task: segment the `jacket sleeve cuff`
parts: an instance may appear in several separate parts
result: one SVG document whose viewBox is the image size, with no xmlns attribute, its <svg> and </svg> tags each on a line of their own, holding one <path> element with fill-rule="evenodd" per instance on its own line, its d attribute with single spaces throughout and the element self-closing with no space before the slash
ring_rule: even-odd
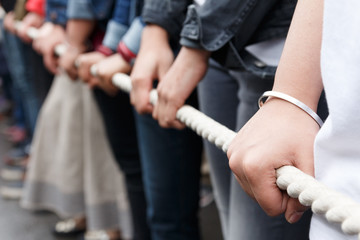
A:
<svg viewBox="0 0 360 240">
<path fill-rule="evenodd" d="M 202 49 L 203 49 L 201 45 L 198 41 L 196 41 L 182 37 L 180 40 L 180 44 L 183 46 L 191 48 Z"/>
<path fill-rule="evenodd" d="M 164 10 L 165 12 L 167 8 L 166 3 L 166 1 L 158 1 L 150 0 L 145 2 L 145 4 L 143 8 L 142 15 L 143 20 L 145 23 L 149 23 L 157 25 L 163 28 L 168 32 L 170 37 L 173 38 L 178 39 L 179 34 L 181 29 L 182 21 L 175 21 L 180 19 L 175 19 L 167 14 L 164 14 Z"/>
<path fill-rule="evenodd" d="M 129 29 L 125 35 L 124 36 L 122 40 L 129 50 L 135 54 L 137 54 L 139 50 L 141 41 L 142 31 L 145 25 L 146 24 L 142 21 L 141 17 L 138 17 L 134 19 Z"/>
<path fill-rule="evenodd" d="M 180 40 L 180 44 L 187 47 L 196 48 L 203 48 L 201 47 L 200 38 L 201 32 L 199 24 L 199 21 L 196 10 L 194 5 L 193 5 L 188 8 L 187 16 L 185 20 L 184 25 L 180 34 L 181 38 Z"/>
<path fill-rule="evenodd" d="M 68 2 L 67 13 L 68 19 L 80 19 L 91 20 L 96 18 L 95 14 L 92 10 L 91 6 L 87 0 L 69 0 Z"/>
<path fill-rule="evenodd" d="M 128 27 L 122 24 L 118 23 L 113 20 L 110 20 L 107 25 L 106 33 L 103 41 L 103 45 L 115 51 L 116 51 L 117 47 L 118 44 L 127 31 L 128 29 Z"/>
</svg>

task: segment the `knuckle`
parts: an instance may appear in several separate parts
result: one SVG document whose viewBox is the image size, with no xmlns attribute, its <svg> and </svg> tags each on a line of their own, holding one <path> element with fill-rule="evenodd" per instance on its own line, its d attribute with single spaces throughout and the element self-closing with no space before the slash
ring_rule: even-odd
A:
<svg viewBox="0 0 360 240">
<path fill-rule="evenodd" d="M 242 167 L 244 171 L 245 175 L 251 178 L 258 174 L 253 174 L 257 172 L 259 166 L 257 162 L 255 157 L 251 156 L 244 156 L 242 160 Z"/>
<path fill-rule="evenodd" d="M 241 167 L 242 156 L 239 154 L 240 153 L 236 151 L 232 153 L 229 157 L 229 166 L 232 171 L 237 171 L 242 169 L 238 168 Z"/>
<path fill-rule="evenodd" d="M 236 157 L 235 158 L 235 154 L 232 154 L 229 158 L 228 156 L 229 160 L 229 166 L 232 171 L 235 171 L 236 170 L 238 165 L 238 161 Z"/>
<path fill-rule="evenodd" d="M 159 121 L 159 123 L 160 127 L 164 128 L 168 128 L 169 126 L 168 122 L 166 120 L 164 121 L 163 120 Z"/>
</svg>

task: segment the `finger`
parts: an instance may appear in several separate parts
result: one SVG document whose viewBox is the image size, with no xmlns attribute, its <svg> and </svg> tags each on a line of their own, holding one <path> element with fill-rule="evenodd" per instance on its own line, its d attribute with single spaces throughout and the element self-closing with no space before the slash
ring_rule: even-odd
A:
<svg viewBox="0 0 360 240">
<path fill-rule="evenodd" d="M 103 67 L 99 65 L 96 66 L 98 67 L 96 73 L 96 74 L 99 79 L 103 82 L 105 83 L 103 84 L 109 84 L 113 85 L 112 82 L 112 75 L 111 77 L 108 73 L 107 75 L 105 68 L 104 70 Z"/>
<path fill-rule="evenodd" d="M 243 165 L 244 170 L 244 174 L 250 186 L 255 198 L 259 204 L 263 209 L 269 216 L 276 216 L 282 213 L 286 210 L 287 197 L 283 193 L 276 185 L 276 170 L 269 167 L 261 161 L 257 160 L 257 156 L 250 158 L 244 158 Z M 263 176 L 260 180 L 259 176 Z"/>
<path fill-rule="evenodd" d="M 176 120 L 172 122 L 172 127 L 176 129 L 181 130 L 186 128 L 186 125 L 179 121 L 180 120 Z"/>
<path fill-rule="evenodd" d="M 92 89 L 96 87 L 101 86 L 101 84 L 99 80 L 100 79 L 98 79 L 94 77 L 92 77 L 87 83 L 90 88 Z"/>
<path fill-rule="evenodd" d="M 178 121 L 176 120 L 176 116 L 177 108 L 173 105 L 168 103 L 162 105 L 163 107 L 159 112 L 159 123 L 161 127 L 168 128 L 172 128 L 183 129 L 185 126 Z"/>
<path fill-rule="evenodd" d="M 303 206 L 298 200 L 293 198 L 289 198 L 288 203 L 287 201 L 287 206 L 286 210 L 285 215 L 286 220 L 290 223 L 295 223 L 300 220 L 305 211 L 310 207 Z"/>
<path fill-rule="evenodd" d="M 229 165 L 237 181 L 245 192 L 247 194 L 252 198 L 255 200 L 254 194 L 253 193 L 245 176 L 241 166 L 242 164 L 238 155 L 239 155 L 238 152 L 234 152 L 234 154 L 228 155 L 229 163 Z"/>
<path fill-rule="evenodd" d="M 66 61 L 66 59 L 61 58 L 60 61 L 60 66 L 65 70 L 67 74 L 72 80 L 76 80 L 78 75 L 76 70 L 71 62 Z"/>
<path fill-rule="evenodd" d="M 54 74 L 58 74 L 58 60 L 55 58 L 47 54 L 45 55 L 44 56 L 44 64 L 50 72 Z"/>
<path fill-rule="evenodd" d="M 29 28 L 27 27 L 25 28 L 24 28 L 21 30 L 20 30 L 19 34 L 21 39 L 25 42 L 27 43 L 31 43 L 32 40 L 27 34 Z"/>
<path fill-rule="evenodd" d="M 77 80 L 78 79 L 78 75 L 77 70 L 73 67 L 69 69 L 68 73 L 71 79 L 73 80 Z"/>
<path fill-rule="evenodd" d="M 92 77 L 89 70 L 89 65 L 83 62 L 82 62 L 80 66 L 77 69 L 79 77 L 80 78 L 85 82 L 91 81 L 90 80 Z"/>
<path fill-rule="evenodd" d="M 147 90 L 143 89 L 139 89 L 134 92 L 134 105 L 136 110 L 139 114 L 143 114 L 152 113 L 153 111 L 153 106 L 150 104 L 149 99 L 149 93 Z"/>
<path fill-rule="evenodd" d="M 160 102 L 158 99 L 158 102 L 153 106 L 153 110 L 152 115 L 153 119 L 157 120 L 158 122 L 159 118 L 158 120 L 159 112 L 159 108 Z"/>
<path fill-rule="evenodd" d="M 39 39 L 35 40 L 33 42 L 33 48 L 40 54 L 44 54 L 43 45 L 41 40 Z"/>
<path fill-rule="evenodd" d="M 105 84 L 104 84 L 102 85 L 101 85 L 103 90 L 110 96 L 115 96 L 117 92 L 118 91 L 113 89 L 115 88 L 112 88 Z"/>
<path fill-rule="evenodd" d="M 149 100 L 150 92 L 152 88 L 152 78 L 136 77 L 131 77 L 132 87 L 133 85 L 130 95 L 132 105 L 134 106 L 136 111 L 140 114 L 152 113 L 153 111 L 153 107 L 150 102 Z"/>
</svg>

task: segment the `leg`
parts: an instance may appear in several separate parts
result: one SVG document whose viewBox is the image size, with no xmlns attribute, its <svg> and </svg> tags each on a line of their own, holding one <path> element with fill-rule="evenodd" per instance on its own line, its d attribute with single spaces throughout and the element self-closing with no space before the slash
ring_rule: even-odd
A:
<svg viewBox="0 0 360 240">
<path fill-rule="evenodd" d="M 180 131 L 169 129 L 161 129 L 157 122 L 147 115 L 136 115 L 140 151 L 144 175 L 143 175 L 148 206 L 147 215 L 153 240 L 194 240 L 199 239 L 198 218 L 197 218 L 199 199 L 200 166 L 201 154 L 201 140 L 191 130 L 187 129 Z"/>
<path fill-rule="evenodd" d="M 30 81 L 33 76 L 29 67 L 27 67 L 26 59 L 27 59 L 29 55 L 30 47 L 24 44 L 15 36 L 7 32 L 4 37 L 7 49 L 9 51 L 7 55 L 7 59 L 9 62 L 9 68 L 12 78 L 13 82 L 14 90 L 18 92 L 22 102 L 25 115 L 26 122 L 28 127 L 30 131 L 30 135 L 32 135 L 34 130 L 39 109 L 39 104 L 34 92 L 33 87 Z"/>
<path fill-rule="evenodd" d="M 114 97 L 110 97 L 100 90 L 95 90 L 94 93 L 104 120 L 105 127 L 110 144 L 116 160 L 120 167 L 123 171 L 125 176 L 128 195 L 133 218 L 134 230 L 134 240 L 143 240 L 150 239 L 150 235 L 146 221 L 146 204 L 143 187 L 142 174 L 141 166 L 138 151 L 135 126 L 132 109 L 130 105 L 128 95 L 121 93 L 118 94 Z"/>
<path fill-rule="evenodd" d="M 284 216 L 272 217 L 267 216 L 255 201 L 246 195 L 234 178 L 232 178 L 231 188 L 230 213 L 229 240 L 236 239 L 246 239 L 261 240 L 265 239 L 274 240 L 289 239 L 287 240 L 302 239 L 308 239 L 310 218 L 309 214 L 305 214 L 301 222 L 294 224 L 287 223 Z M 232 75 L 238 80 L 240 87 L 238 94 L 239 101 L 237 122 L 237 130 L 241 128 L 252 116 L 258 110 L 257 101 L 263 92 L 271 89 L 273 84 L 273 79 L 262 79 L 248 73 L 240 72 L 231 72 Z"/>
<path fill-rule="evenodd" d="M 210 117 L 229 128 L 234 130 L 236 125 L 236 112 L 238 101 L 236 94 L 239 87 L 237 81 L 229 75 L 227 70 L 212 60 L 210 62 L 210 66 L 206 75 L 200 83 L 198 87 L 199 100 L 200 110 Z M 212 183 L 216 202 L 221 222 L 223 235 L 224 239 L 227 239 L 227 237 L 229 222 L 230 188 L 231 184 L 231 171 L 228 165 L 228 160 L 226 155 L 222 150 L 218 149 L 215 145 L 205 140 L 203 141 L 207 160 L 209 163 Z"/>
</svg>

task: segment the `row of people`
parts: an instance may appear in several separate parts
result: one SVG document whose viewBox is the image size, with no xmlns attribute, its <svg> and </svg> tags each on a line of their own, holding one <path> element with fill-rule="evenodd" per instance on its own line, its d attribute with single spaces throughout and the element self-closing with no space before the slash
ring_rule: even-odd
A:
<svg viewBox="0 0 360 240">
<path fill-rule="evenodd" d="M 49 20 L 61 19 L 63 27 L 45 24 L 40 27 L 40 37 L 32 44 L 43 54 L 45 66 L 55 74 L 61 75 L 63 70 L 73 80 L 81 79 L 92 88 L 104 121 L 107 135 L 116 160 L 124 173 L 133 222 L 135 239 L 200 239 L 197 216 L 200 170 L 201 140 L 176 119 L 176 112 L 185 102 L 196 107 L 198 93 L 200 110 L 231 129 L 240 131 L 228 154 L 236 177 L 232 175 L 225 153 L 204 141 L 206 155 L 209 160 L 216 201 L 219 211 L 224 239 L 308 239 L 311 214 L 304 208 L 275 188 L 275 169 L 285 162 L 263 161 L 261 154 L 258 162 L 253 163 L 253 158 L 243 163 L 244 156 L 256 146 L 266 147 L 255 154 L 273 153 L 271 159 L 278 156 L 274 150 L 281 148 L 271 141 L 272 147 L 262 143 L 265 136 L 280 137 L 267 134 L 272 126 L 265 123 L 261 131 L 253 128 L 269 116 L 272 124 L 277 119 L 272 116 L 281 103 L 280 109 L 286 108 L 288 103 L 271 99 L 246 127 L 242 128 L 257 110 L 257 99 L 266 91 L 272 89 L 276 70 L 297 1 L 276 0 L 258 1 L 218 1 L 208 0 L 204 2 L 148 0 L 144 2 L 127 0 L 105 1 L 56 1 L 56 7 L 67 13 L 54 13 L 51 9 L 52 0 L 47 0 Z M 298 4 L 294 21 L 277 75 L 274 89 L 293 95 L 317 110 L 324 119 L 327 113 L 325 100 L 307 102 L 303 92 L 299 95 L 284 83 L 294 75 L 301 76 L 296 70 L 304 71 L 309 84 L 305 83 L 311 99 L 319 99 L 321 95 L 321 83 L 309 81 L 319 77 L 319 57 L 313 55 L 319 48 L 319 39 L 300 39 L 301 30 L 308 31 L 306 36 L 316 37 L 322 17 L 322 4 L 304 1 Z M 300 116 L 281 112 L 278 116 L 283 126 L 290 122 L 297 123 L 291 129 L 300 129 L 301 133 L 288 130 L 289 135 L 280 135 L 286 139 L 289 151 L 297 166 L 313 175 L 312 165 L 303 165 L 304 160 L 297 160 L 298 152 L 305 148 L 300 157 L 312 160 L 313 139 L 319 129 Z M 130 73 L 133 87 L 130 94 L 130 100 L 136 111 L 132 111 L 128 96 L 118 91 L 111 83 L 111 76 L 117 72 Z M 156 86 L 159 96 L 156 106 L 152 106 L 149 101 L 149 93 Z M 66 52 L 59 58 L 53 55 L 56 44 L 66 44 Z M 91 76 L 91 67 L 96 64 L 97 76 Z M 286 137 L 302 141 L 292 144 Z M 247 168 L 254 169 L 257 174 L 246 172 Z M 316 14 L 310 15 L 306 8 L 312 9 Z M 312 29 L 303 22 L 317 25 Z M 29 24 L 23 28 L 24 33 L 33 24 Z M 294 43 L 299 39 L 303 45 Z M 302 139 L 293 136 L 305 135 Z M 194 89 L 198 84 L 198 92 Z M 308 125 L 307 131 L 302 130 Z M 270 216 L 284 214 L 276 217 Z"/>
</svg>

